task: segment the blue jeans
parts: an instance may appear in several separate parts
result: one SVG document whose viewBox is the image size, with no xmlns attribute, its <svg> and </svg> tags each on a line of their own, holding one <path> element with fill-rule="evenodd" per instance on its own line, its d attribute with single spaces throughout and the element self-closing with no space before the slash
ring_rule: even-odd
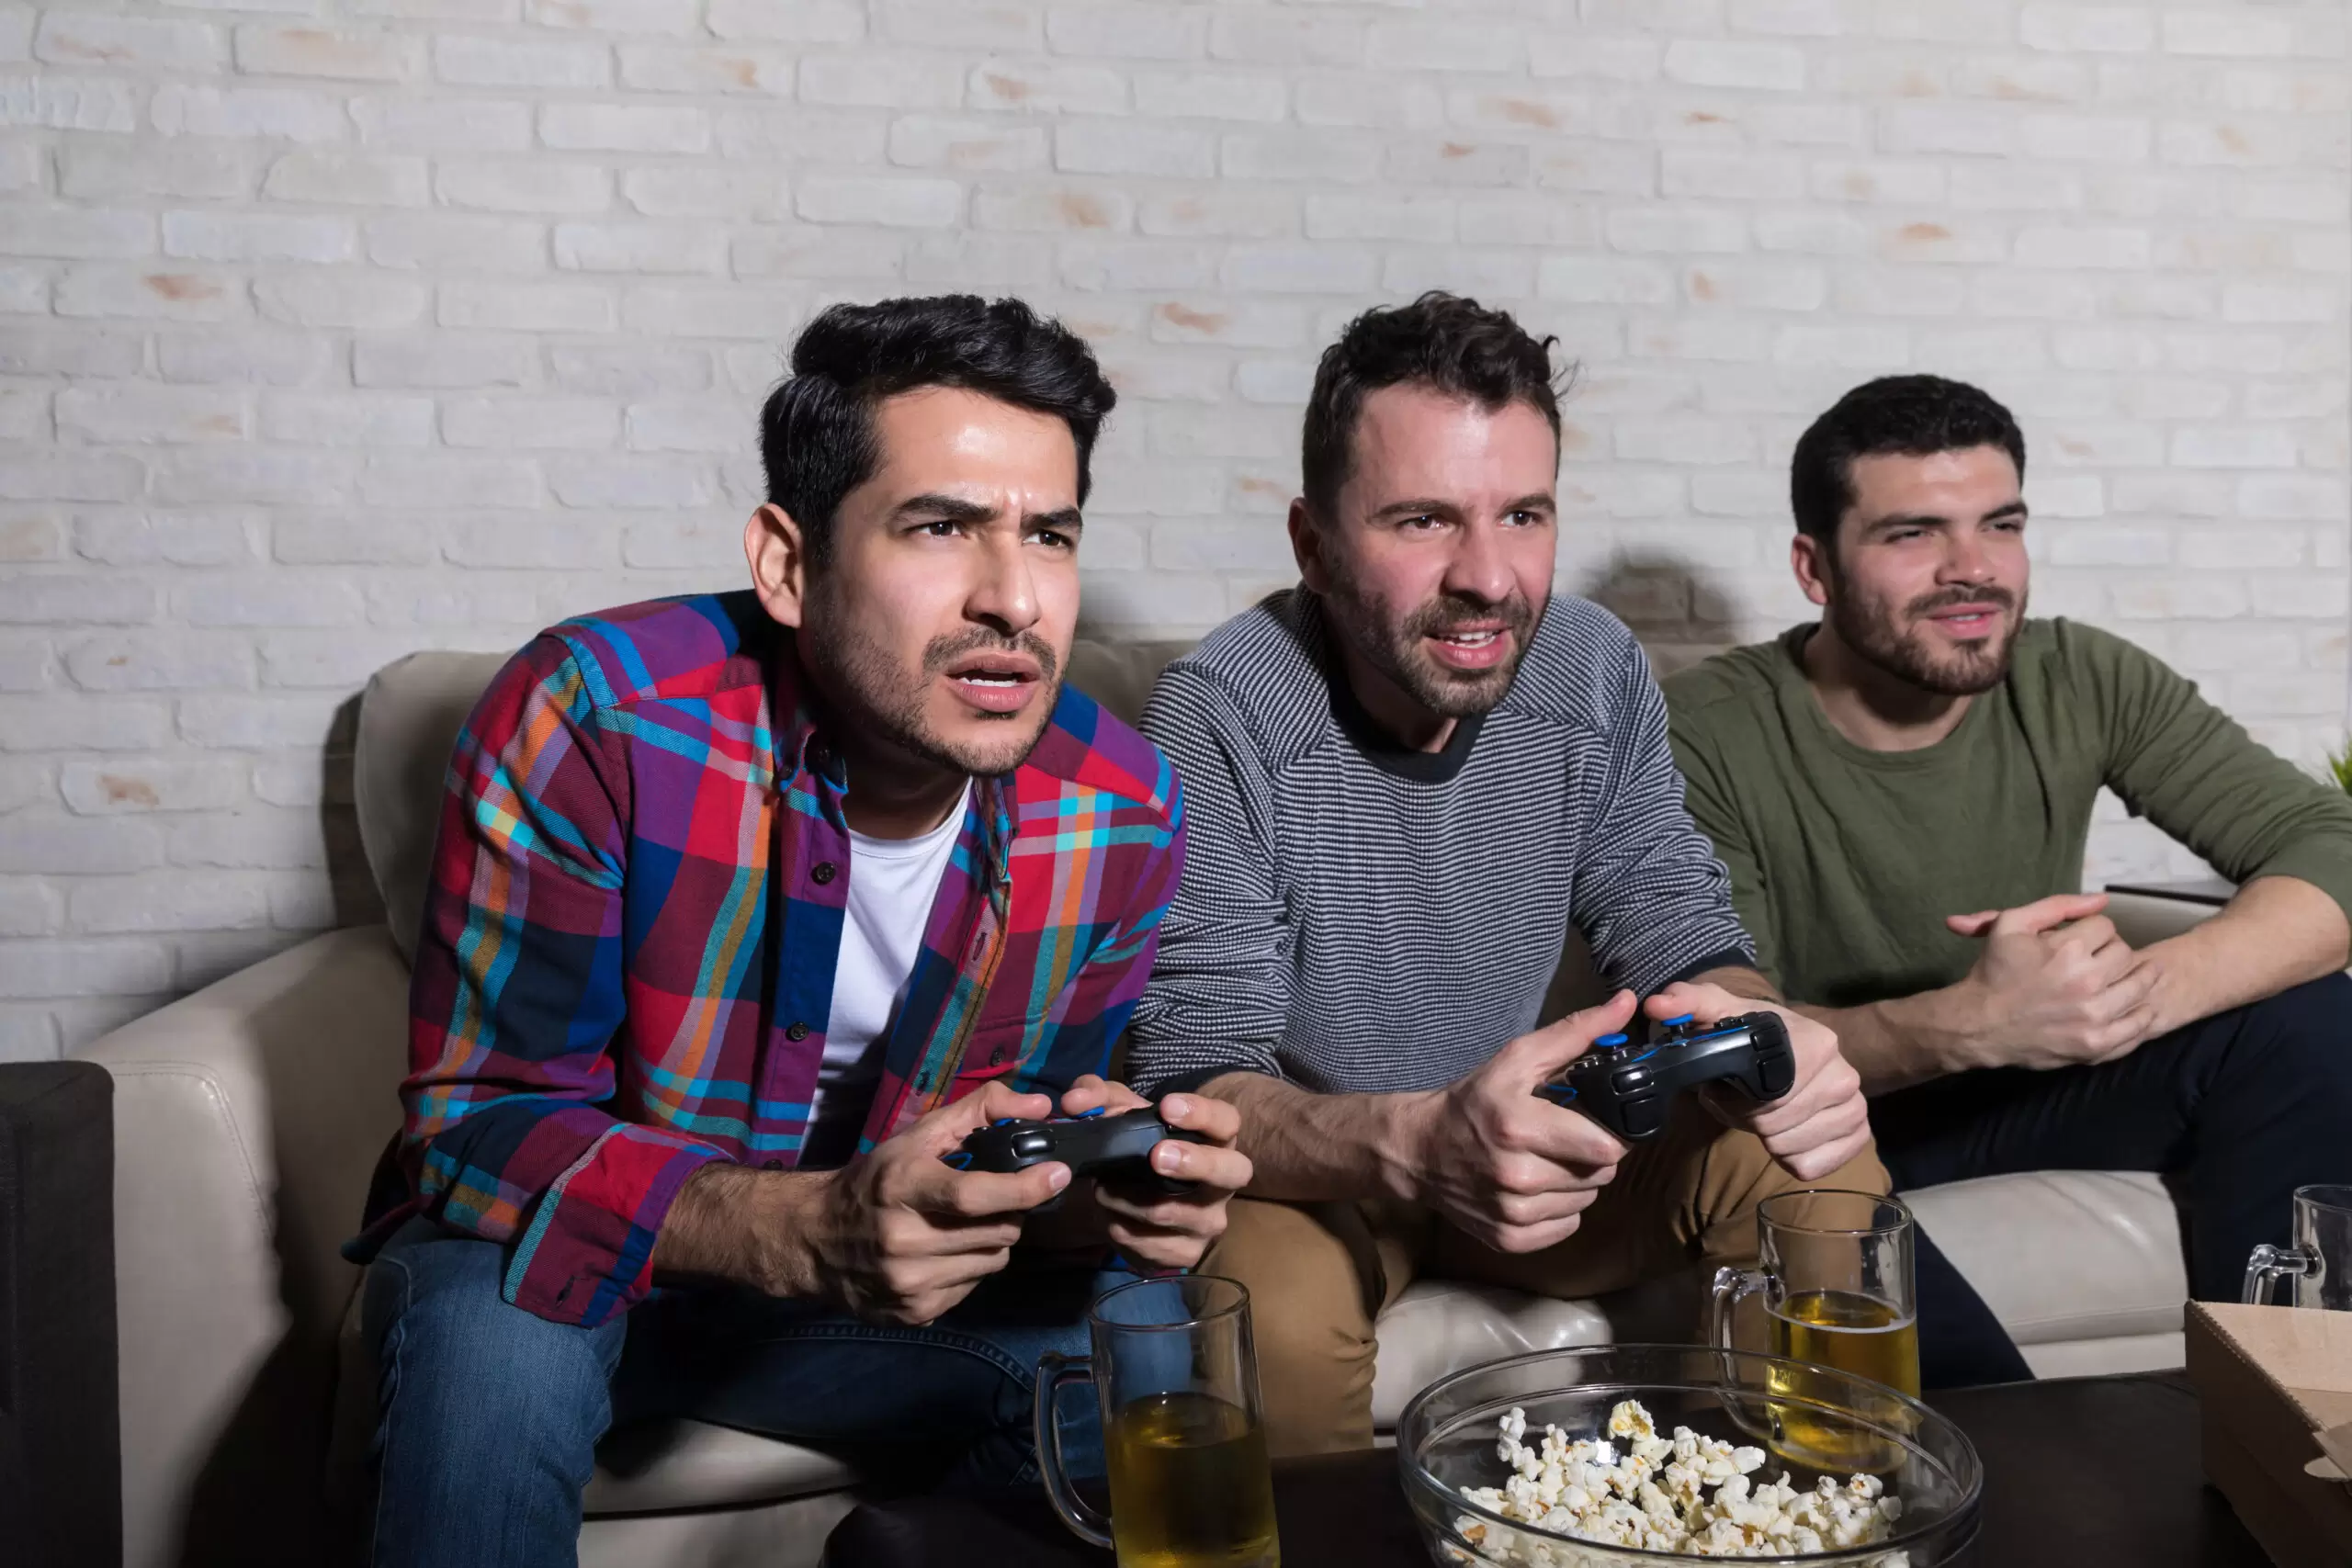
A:
<svg viewBox="0 0 2352 1568">
<path fill-rule="evenodd" d="M 379 1393 L 372 1563 L 525 1568 L 572 1563 L 596 1444 L 610 1428 L 650 1417 L 691 1417 L 828 1448 L 910 1452 L 943 1463 L 945 1485 L 978 1488 L 1036 1483 L 1031 1416 L 1035 1364 L 1044 1352 L 1084 1353 L 1087 1308 L 1095 1295 L 1131 1276 L 1075 1270 L 1008 1271 L 990 1278 L 945 1317 L 921 1329 L 866 1323 L 824 1308 L 729 1289 L 664 1292 L 596 1329 L 552 1323 L 506 1303 L 499 1292 L 507 1249 L 414 1219 L 397 1232 L 369 1266 L 363 1289 L 363 1333 L 378 1357 Z M 1101 1434 L 1094 1403 L 1070 1396 L 1061 1407 L 1065 1449 L 1077 1473 L 1101 1472 Z"/>
</svg>

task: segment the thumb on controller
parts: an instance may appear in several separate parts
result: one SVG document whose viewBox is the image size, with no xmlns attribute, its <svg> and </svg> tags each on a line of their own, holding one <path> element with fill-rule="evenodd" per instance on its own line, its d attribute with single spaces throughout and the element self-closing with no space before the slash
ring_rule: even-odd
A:
<svg viewBox="0 0 2352 1568">
<path fill-rule="evenodd" d="M 1496 1060 L 1496 1067 L 1510 1077 L 1525 1078 L 1524 1088 L 1531 1092 L 1590 1048 L 1594 1041 L 1604 1035 L 1623 1031 L 1634 1017 L 1636 1000 L 1632 990 L 1620 990 L 1606 1001 L 1572 1013 L 1555 1022 L 1512 1042 Z"/>
<path fill-rule="evenodd" d="M 933 1152 L 944 1155 L 956 1149 L 972 1134 L 1001 1119 L 1045 1120 L 1054 1114 L 1052 1098 L 1043 1093 L 1019 1094 L 1001 1081 L 989 1081 L 978 1090 L 937 1108 L 909 1127 L 905 1134 Z"/>
</svg>

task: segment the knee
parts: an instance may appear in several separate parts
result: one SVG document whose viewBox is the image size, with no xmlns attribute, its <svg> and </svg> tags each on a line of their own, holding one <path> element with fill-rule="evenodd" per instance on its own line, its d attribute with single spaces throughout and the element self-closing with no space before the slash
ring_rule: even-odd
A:
<svg viewBox="0 0 2352 1568">
<path fill-rule="evenodd" d="M 388 1444 L 398 1432 L 447 1463 L 465 1466 L 471 1456 L 520 1446 L 584 1483 L 593 1466 L 594 1445 L 609 1423 L 609 1351 L 622 1331 L 618 1322 L 595 1330 L 551 1322 L 504 1302 L 500 1288 L 505 1252 L 486 1241 L 448 1238 L 383 1254 L 369 1267 L 365 1306 L 379 1366 L 381 1431 Z"/>
<path fill-rule="evenodd" d="M 1250 1292 L 1254 1338 L 1261 1361 L 1293 1365 L 1318 1361 L 1342 1363 L 1370 1355 L 1374 1345 L 1374 1326 L 1364 1308 L 1363 1279 L 1345 1244 L 1307 1213 L 1286 1204 L 1237 1199 L 1227 1229 L 1204 1261 L 1201 1271 L 1238 1280 Z"/>
<path fill-rule="evenodd" d="M 2318 1092 L 2333 1105 L 2352 1093 L 2352 976 L 2337 973 L 2289 988 L 2251 1005 L 2243 1038 L 2261 1051 L 2263 1075 L 2274 1087 L 2303 1093 Z"/>
</svg>

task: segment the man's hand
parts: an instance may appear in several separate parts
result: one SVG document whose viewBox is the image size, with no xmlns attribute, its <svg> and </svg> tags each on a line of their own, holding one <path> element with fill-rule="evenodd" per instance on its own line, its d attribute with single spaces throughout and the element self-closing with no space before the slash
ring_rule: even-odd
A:
<svg viewBox="0 0 2352 1568">
<path fill-rule="evenodd" d="M 1001 1118 L 1041 1119 L 1052 1114 L 1049 1096 L 1016 1094 L 999 1082 L 942 1107 L 842 1168 L 826 1194 L 811 1233 L 810 1248 L 821 1280 L 858 1317 L 915 1325 L 933 1322 L 958 1303 L 983 1279 L 1003 1268 L 1021 1235 L 1023 1216 L 1066 1188 L 1072 1177 L 1068 1165 L 1052 1161 L 1012 1173 L 959 1171 L 942 1162 L 967 1135 Z"/>
<path fill-rule="evenodd" d="M 2106 895 L 2058 895 L 2011 909 L 1952 916 L 1946 922 L 1959 935 L 1983 938 L 1984 945 L 1969 975 L 1956 985 L 1957 1059 L 1947 1069 L 2018 1065 L 2039 1070 L 2112 1060 L 2127 1055 L 2153 1034 L 2157 1012 L 2152 994 L 2161 976 L 2161 964 L 2147 962 L 2124 942 L 2104 913 Z"/>
<path fill-rule="evenodd" d="M 1249 1184 L 1253 1173 L 1250 1161 L 1235 1145 L 1242 1122 L 1239 1111 L 1228 1102 L 1181 1092 L 1165 1097 L 1157 1108 L 1166 1124 L 1200 1134 L 1206 1141 L 1199 1145 L 1173 1138 L 1163 1141 L 1151 1154 L 1152 1169 L 1163 1176 L 1196 1184 L 1189 1192 L 1171 1196 L 1123 1194 L 1117 1186 L 1089 1182 L 1088 1198 L 1102 1233 L 1132 1260 L 1161 1269 L 1193 1268 L 1225 1227 L 1230 1197 Z M 1150 1102 L 1125 1086 L 1090 1074 L 1079 1077 L 1062 1096 L 1061 1115 L 1077 1117 L 1100 1109 L 1112 1115 L 1149 1107 Z M 1057 1235 L 1057 1244 L 1076 1237 Z"/>
<path fill-rule="evenodd" d="M 835 1172 L 766 1174 L 717 1162 L 701 1168 L 681 1190 L 656 1241 L 656 1274 L 725 1279 L 781 1297 L 832 1299 L 869 1320 L 909 1325 L 930 1323 L 958 1303 L 980 1280 L 1002 1268 L 1021 1235 L 1023 1217 L 1069 1184 L 1069 1166 L 1050 1161 L 1017 1173 L 961 1172 L 941 1162 L 971 1133 L 1001 1117 L 1044 1118 L 1052 1112 L 1048 1096 L 1015 1094 L 999 1083 L 942 1107 Z"/>
<path fill-rule="evenodd" d="M 1534 1091 L 1603 1034 L 1623 1030 L 1634 1011 L 1633 993 L 1623 990 L 1610 1000 L 1513 1041 L 1475 1073 L 1426 1100 L 1418 1122 L 1415 1159 L 1419 1179 L 1414 1197 L 1445 1215 L 1459 1229 L 1501 1252 L 1528 1253 L 1555 1245 L 1576 1232 L 1582 1213 L 1611 1179 L 1629 1146 L 1590 1118 L 1536 1096 Z"/>
<path fill-rule="evenodd" d="M 1868 1146 L 1871 1135 L 1860 1074 L 1841 1055 L 1835 1033 L 1826 1025 L 1782 1006 L 1736 995 L 1715 985 L 1682 981 L 1651 997 L 1644 1010 L 1658 1021 L 1689 1014 L 1704 1023 L 1755 1011 L 1775 1012 L 1786 1026 L 1795 1063 L 1795 1080 L 1781 1099 L 1761 1104 L 1724 1084 L 1707 1084 L 1702 1096 L 1720 1120 L 1752 1132 L 1783 1168 L 1802 1180 L 1817 1180 L 1840 1168 Z"/>
</svg>

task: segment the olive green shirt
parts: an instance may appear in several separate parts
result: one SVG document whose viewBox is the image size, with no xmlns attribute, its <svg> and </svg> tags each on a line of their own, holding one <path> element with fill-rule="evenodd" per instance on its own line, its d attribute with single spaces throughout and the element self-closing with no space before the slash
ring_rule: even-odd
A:
<svg viewBox="0 0 2352 1568">
<path fill-rule="evenodd" d="M 1925 749 L 1888 753 L 1859 747 L 1834 729 L 1808 685 L 1799 654 L 1814 626 L 1716 656 L 1665 680 L 1672 746 L 1687 784 L 1687 807 L 1730 871 L 1736 908 L 1755 942 L 1762 967 L 1792 999 L 1849 1007 L 1947 986 L 1967 974 L 1982 945 L 1946 928 L 1946 915 L 2014 907 L 2079 888 L 2095 794 L 2101 785 L 2234 881 L 2283 874 L 2314 884 L 2352 914 L 2352 800 L 2263 748 L 2161 661 L 2120 637 L 2063 618 L 2028 621 L 2016 639 L 2007 679 L 1976 697 L 1951 735 Z"/>
</svg>

